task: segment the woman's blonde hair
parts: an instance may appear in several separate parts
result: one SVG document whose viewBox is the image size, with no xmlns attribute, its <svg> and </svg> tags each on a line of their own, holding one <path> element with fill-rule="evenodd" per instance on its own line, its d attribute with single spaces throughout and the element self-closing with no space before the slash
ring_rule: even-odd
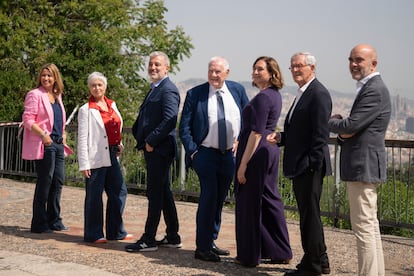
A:
<svg viewBox="0 0 414 276">
<path fill-rule="evenodd" d="M 53 91 L 55 94 L 59 94 L 63 93 L 64 86 L 63 83 L 62 78 L 60 74 L 59 70 L 55 64 L 51 63 L 46 63 L 48 64 L 43 65 L 38 75 L 38 80 L 37 87 L 39 87 L 42 85 L 41 82 L 41 76 L 44 69 L 47 69 L 52 75 L 55 81 L 53 85 Z"/>
</svg>

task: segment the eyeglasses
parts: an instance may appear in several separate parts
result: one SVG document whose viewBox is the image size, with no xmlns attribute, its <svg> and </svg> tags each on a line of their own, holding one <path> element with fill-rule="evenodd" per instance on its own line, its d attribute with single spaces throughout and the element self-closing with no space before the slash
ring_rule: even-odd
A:
<svg viewBox="0 0 414 276">
<path fill-rule="evenodd" d="M 289 70 L 294 70 L 295 68 L 300 70 L 300 69 L 304 68 L 302 67 L 310 66 L 310 64 L 298 64 L 294 65 L 291 65 L 289 68 Z"/>
</svg>

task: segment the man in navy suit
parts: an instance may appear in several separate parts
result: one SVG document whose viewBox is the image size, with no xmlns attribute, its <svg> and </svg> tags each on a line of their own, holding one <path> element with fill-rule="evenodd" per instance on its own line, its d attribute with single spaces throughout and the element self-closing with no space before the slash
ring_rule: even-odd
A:
<svg viewBox="0 0 414 276">
<path fill-rule="evenodd" d="M 249 102 L 243 86 L 235 82 L 226 80 L 230 71 L 228 62 L 223 57 L 213 57 L 208 64 L 208 82 L 190 89 L 187 93 L 180 121 L 179 132 L 181 140 L 186 152 L 186 165 L 192 167 L 198 175 L 201 188 L 196 221 L 197 226 L 196 235 L 196 245 L 195 258 L 200 260 L 216 262 L 220 261 L 219 255 L 230 255 L 229 251 L 218 248 L 215 244 L 220 229 L 222 208 L 234 175 L 235 165 L 234 161 L 233 148 L 241 127 L 241 109 Z M 225 120 L 225 147 L 220 148 L 219 139 L 219 124 L 221 120 Z M 221 112 L 219 99 L 221 99 L 224 106 L 224 118 L 219 119 Z"/>
<path fill-rule="evenodd" d="M 148 212 L 145 227 L 145 231 L 140 239 L 134 244 L 127 245 L 125 248 L 127 252 L 133 252 L 154 251 L 158 249 L 158 245 L 163 246 L 177 248 L 181 247 L 181 239 L 178 233 L 179 227 L 177 212 L 170 186 L 170 167 L 177 153 L 176 130 L 176 126 L 180 97 L 177 87 L 172 83 L 168 76 L 169 64 L 169 58 L 164 52 L 152 52 L 150 56 L 148 68 L 148 74 L 151 80 L 151 90 L 145 98 L 139 110 L 139 114 L 133 126 L 133 134 L 137 142 L 137 150 L 144 150 L 144 157 L 146 162 L 147 176 L 147 189 L 146 193 L 148 200 Z M 160 218 L 162 211 L 166 226 L 166 236 L 160 241 L 155 240 Z"/>
<path fill-rule="evenodd" d="M 320 200 L 324 175 L 332 174 L 328 144 L 329 133 L 328 122 L 331 115 L 332 104 L 329 92 L 315 77 L 316 61 L 314 56 L 306 52 L 302 52 L 292 55 L 290 69 L 294 80 L 299 86 L 297 96 L 285 119 L 284 129 L 279 138 L 279 145 L 284 147 L 283 171 L 285 176 L 292 179 L 294 191 L 299 211 L 301 238 L 304 255 L 301 261 L 297 266 L 298 270 L 286 275 L 312 275 L 329 274 L 330 270 L 324 237 L 323 226 L 320 217 Z"/>
<path fill-rule="evenodd" d="M 340 164 L 340 170 L 341 180 L 346 182 L 349 199 L 351 225 L 357 239 L 358 259 L 358 275 L 385 275 L 384 261 L 381 237 L 377 212 L 377 188 L 379 184 L 385 182 L 387 170 L 386 161 L 385 136 L 391 114 L 391 104 L 389 92 L 381 77 L 380 73 L 376 71 L 377 63 L 377 52 L 373 46 L 365 44 L 359 44 L 352 49 L 349 58 L 349 69 L 353 79 L 357 81 L 357 94 L 349 116 L 345 118 L 337 114 L 328 122 L 331 131 L 339 134 L 338 139 L 341 145 Z"/>
</svg>

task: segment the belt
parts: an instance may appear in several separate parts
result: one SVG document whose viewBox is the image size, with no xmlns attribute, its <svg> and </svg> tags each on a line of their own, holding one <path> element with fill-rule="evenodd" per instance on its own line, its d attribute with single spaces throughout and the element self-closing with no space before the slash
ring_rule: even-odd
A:
<svg viewBox="0 0 414 276">
<path fill-rule="evenodd" d="M 220 154 L 224 155 L 230 152 L 232 152 L 232 149 L 222 150 L 216 148 L 208 147 L 200 146 L 208 150 L 213 151 Z"/>
<path fill-rule="evenodd" d="M 57 143 L 58 144 L 62 144 L 63 142 L 63 137 L 55 135 L 50 135 L 51 138 L 53 142 Z"/>
</svg>

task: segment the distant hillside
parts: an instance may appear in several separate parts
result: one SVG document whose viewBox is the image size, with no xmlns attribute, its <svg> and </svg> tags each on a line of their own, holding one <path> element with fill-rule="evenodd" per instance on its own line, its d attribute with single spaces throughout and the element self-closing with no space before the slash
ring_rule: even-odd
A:
<svg viewBox="0 0 414 276">
<path fill-rule="evenodd" d="M 192 78 L 176 84 L 179 89 L 181 96 L 182 102 L 184 101 L 186 92 L 193 87 L 203 83 L 207 81 L 207 79 L 197 78 Z M 344 100 L 352 104 L 353 100 L 355 97 L 355 93 L 346 93 L 342 92 L 332 89 L 328 89 L 335 104 L 335 102 Z M 258 92 L 257 88 L 253 87 L 250 81 L 239 81 L 239 83 L 243 85 L 250 100 Z M 286 86 L 281 90 L 282 96 L 287 94 L 292 96 L 292 98 L 296 96 L 297 90 L 297 86 Z M 401 102 L 405 103 L 409 106 L 414 105 L 414 100 L 409 99 L 402 97 L 398 95 L 391 95 L 393 101 Z"/>
<path fill-rule="evenodd" d="M 193 87 L 203 83 L 207 81 L 207 79 L 197 78 L 193 78 L 180 82 L 176 84 L 179 89 L 181 93 L 181 96 L 185 96 L 186 91 L 192 88 Z M 257 87 L 253 87 L 251 81 L 240 81 L 239 83 L 243 85 L 245 88 L 249 98 L 250 100 L 258 91 Z M 330 89 L 329 90 L 331 94 L 332 98 L 354 98 L 356 94 L 350 93 L 344 93 L 336 90 Z M 295 86 L 285 86 L 281 91 L 282 93 L 286 93 L 291 94 L 295 96 L 297 92 L 297 87 Z"/>
</svg>

